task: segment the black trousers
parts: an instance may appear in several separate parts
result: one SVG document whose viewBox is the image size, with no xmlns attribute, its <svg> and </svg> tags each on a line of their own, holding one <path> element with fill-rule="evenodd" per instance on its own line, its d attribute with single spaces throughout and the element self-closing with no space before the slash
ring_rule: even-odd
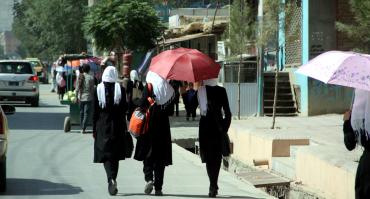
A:
<svg viewBox="0 0 370 199">
<path fill-rule="evenodd" d="M 189 118 L 190 118 L 190 116 L 193 118 L 197 117 L 196 116 L 196 109 L 187 109 L 186 112 L 186 117 Z"/>
<path fill-rule="evenodd" d="M 149 158 L 143 161 L 144 166 L 143 169 L 143 170 L 145 177 L 145 182 L 154 181 L 154 184 L 155 190 L 162 190 L 164 175 L 165 167 L 164 165 L 160 163 L 156 163 L 156 162 Z"/>
<path fill-rule="evenodd" d="M 210 188 L 209 186 L 210 191 L 217 190 L 218 190 L 218 182 L 219 170 L 220 172 L 222 158 L 220 158 L 218 159 L 206 162 L 206 166 L 207 172 L 209 178 L 210 184 Z"/>
<path fill-rule="evenodd" d="M 108 160 L 104 162 L 104 166 L 106 173 L 108 182 L 111 182 L 109 181 L 113 180 L 115 181 L 117 177 L 119 165 L 119 161 L 117 160 Z"/>
</svg>

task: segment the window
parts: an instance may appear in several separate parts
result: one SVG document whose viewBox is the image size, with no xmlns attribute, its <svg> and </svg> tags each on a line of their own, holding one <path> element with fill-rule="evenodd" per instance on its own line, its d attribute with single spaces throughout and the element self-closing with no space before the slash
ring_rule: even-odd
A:
<svg viewBox="0 0 370 199">
<path fill-rule="evenodd" d="M 257 63 L 252 61 L 246 61 L 242 63 L 240 74 L 240 82 L 243 83 L 256 83 L 257 81 Z M 238 77 L 239 63 L 237 62 L 231 62 L 233 63 L 228 63 L 224 64 L 225 83 L 237 83 L 238 81 Z"/>
<path fill-rule="evenodd" d="M 15 62 L 11 62 L 7 63 L 0 63 L 0 73 L 7 73 L 24 74 L 33 74 L 32 68 L 31 67 L 29 63 Z"/>
</svg>

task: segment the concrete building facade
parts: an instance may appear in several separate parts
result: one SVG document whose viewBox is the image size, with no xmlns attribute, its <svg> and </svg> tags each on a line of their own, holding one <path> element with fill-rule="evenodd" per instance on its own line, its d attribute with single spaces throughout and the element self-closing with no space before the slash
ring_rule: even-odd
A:
<svg viewBox="0 0 370 199">
<path fill-rule="evenodd" d="M 297 109 L 301 115 L 306 116 L 335 113 L 342 113 L 350 107 L 352 99 L 352 95 L 353 89 L 340 86 L 330 85 L 325 84 L 317 80 L 301 75 L 294 73 L 299 67 L 318 55 L 331 50 L 339 50 L 348 51 L 354 48 L 353 42 L 344 33 L 338 32 L 335 25 L 337 21 L 345 22 L 349 22 L 354 19 L 350 9 L 349 1 L 345 0 L 328 0 L 324 1 L 316 0 L 295 0 L 295 7 L 293 13 L 288 13 L 294 16 L 293 20 L 289 21 L 290 26 L 285 26 L 285 16 L 286 13 L 281 13 L 279 17 L 284 19 L 280 21 L 284 23 L 279 25 L 279 43 L 280 51 L 277 60 L 283 65 L 278 67 L 289 73 L 290 79 L 296 103 Z M 297 31 L 297 35 L 293 37 L 289 35 L 292 30 Z M 263 0 L 258 2 L 263 5 Z M 280 0 L 283 4 L 286 0 Z"/>
<path fill-rule="evenodd" d="M 340 0 L 328 0 L 324 1 L 316 0 L 302 0 L 301 5 L 300 3 L 301 13 L 301 64 L 305 64 L 311 59 L 324 52 L 332 50 L 350 50 L 354 47 L 349 39 L 344 34 L 337 31 L 335 25 L 336 21 L 347 21 L 351 19 L 350 8 L 348 1 Z M 342 113 L 350 107 L 352 98 L 352 93 L 353 89 L 339 86 L 325 84 L 317 80 L 296 74 L 292 72 L 295 87 L 299 88 L 300 108 L 302 115 L 313 115 L 333 113 Z M 293 66 L 291 71 L 295 71 L 298 66 Z"/>
</svg>

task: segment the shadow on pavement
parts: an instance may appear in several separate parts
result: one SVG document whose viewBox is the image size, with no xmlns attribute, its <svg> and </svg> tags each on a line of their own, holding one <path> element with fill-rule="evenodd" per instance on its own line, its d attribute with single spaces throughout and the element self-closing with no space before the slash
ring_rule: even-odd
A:
<svg viewBox="0 0 370 199">
<path fill-rule="evenodd" d="M 6 192 L 1 194 L 2 195 L 6 195 L 10 196 L 15 195 L 74 195 L 80 193 L 84 191 L 79 187 L 75 187 L 67 184 L 58 183 L 54 183 L 49 181 L 34 179 L 23 179 L 9 178 L 11 179 L 7 179 L 7 190 Z"/>
<path fill-rule="evenodd" d="M 162 197 L 171 197 L 188 198 L 209 198 L 209 196 L 207 195 L 201 195 L 183 194 L 166 194 L 164 193 Z M 221 195 L 217 195 L 217 198 L 238 199 L 236 198 L 251 199 L 264 199 L 262 198 L 257 198 L 245 196 L 235 196 Z M 141 193 L 133 193 L 129 194 L 117 194 L 117 196 L 148 196 L 147 194 Z M 149 195 L 155 197 L 155 195 L 153 194 Z"/>
<path fill-rule="evenodd" d="M 182 194 L 164 194 L 163 196 L 173 197 L 177 197 L 194 198 L 209 198 L 209 196 L 207 195 L 194 195 L 188 194 L 190 195 Z M 233 196 L 221 195 L 217 195 L 217 198 L 223 198 L 232 199 L 236 198 L 251 199 L 260 199 L 258 198 L 243 196 Z"/>
<path fill-rule="evenodd" d="M 51 105 L 40 103 L 41 104 L 37 107 L 33 107 L 28 104 L 10 104 L 10 103 L 7 105 L 12 105 L 16 107 L 23 107 L 32 109 L 43 108 L 58 108 L 67 107 L 67 105 Z"/>
<path fill-rule="evenodd" d="M 64 121 L 65 117 L 69 115 L 68 113 L 56 113 L 50 112 L 52 113 L 38 112 L 17 112 L 13 115 L 11 115 L 7 116 L 8 120 L 9 128 L 12 129 L 17 129 L 38 130 L 63 130 Z"/>
</svg>

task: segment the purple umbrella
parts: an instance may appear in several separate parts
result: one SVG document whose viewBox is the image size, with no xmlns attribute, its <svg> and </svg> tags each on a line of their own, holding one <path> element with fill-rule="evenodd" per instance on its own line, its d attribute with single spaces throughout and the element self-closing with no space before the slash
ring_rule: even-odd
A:
<svg viewBox="0 0 370 199">
<path fill-rule="evenodd" d="M 339 85 L 349 87 L 362 89 L 370 91 L 370 55 L 352 52 L 332 51 L 321 54 L 308 62 L 308 63 L 300 67 L 296 72 L 300 74 L 305 75 L 323 82 L 329 84 Z"/>
</svg>

